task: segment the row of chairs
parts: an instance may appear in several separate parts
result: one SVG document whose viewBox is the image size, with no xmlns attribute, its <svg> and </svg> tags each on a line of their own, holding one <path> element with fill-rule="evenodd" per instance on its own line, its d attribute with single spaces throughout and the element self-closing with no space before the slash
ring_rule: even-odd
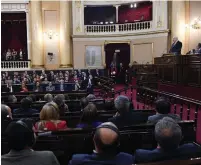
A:
<svg viewBox="0 0 201 165">
<path fill-rule="evenodd" d="M 114 110 L 114 102 L 112 98 L 112 100 L 96 99 L 90 102 L 93 103 L 96 105 L 96 106 L 98 110 L 105 110 L 109 111 Z M 68 108 L 70 112 L 74 112 L 82 110 L 81 109 L 80 100 L 66 100 L 65 103 L 66 104 L 68 105 Z M 45 101 L 41 101 L 39 102 L 33 102 L 31 106 L 34 110 L 35 109 L 41 110 L 42 108 L 46 103 Z M 22 103 L 18 102 L 16 103 L 6 103 L 12 110 L 15 109 L 20 108 L 21 104 Z"/>
<path fill-rule="evenodd" d="M 31 95 L 35 95 L 36 96 L 36 100 L 39 101 L 39 100 L 43 100 L 45 95 L 48 93 L 46 92 L 22 92 L 20 93 L 1 93 L 1 101 L 5 103 L 8 103 L 8 96 L 11 95 L 15 95 L 18 101 L 22 100 L 21 99 Z M 64 94 L 67 98 L 69 100 L 80 100 L 82 98 L 87 96 L 87 92 L 85 90 L 83 91 L 75 92 L 61 91 L 57 91 L 47 92 L 50 93 L 54 96 L 56 96 L 58 94 Z"/>
</svg>

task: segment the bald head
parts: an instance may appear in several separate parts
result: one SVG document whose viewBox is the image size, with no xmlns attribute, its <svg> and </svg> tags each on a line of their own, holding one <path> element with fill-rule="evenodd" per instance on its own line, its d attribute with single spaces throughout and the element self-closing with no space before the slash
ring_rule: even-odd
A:
<svg viewBox="0 0 201 165">
<path fill-rule="evenodd" d="M 177 42 L 178 41 L 178 37 L 173 37 L 173 43 Z"/>
<path fill-rule="evenodd" d="M 94 140 L 95 148 L 98 153 L 102 153 L 115 152 L 117 151 L 117 147 L 119 144 L 119 134 L 118 129 L 114 124 L 110 122 L 106 122 L 106 123 L 101 124 L 97 129 L 94 136 Z"/>
</svg>

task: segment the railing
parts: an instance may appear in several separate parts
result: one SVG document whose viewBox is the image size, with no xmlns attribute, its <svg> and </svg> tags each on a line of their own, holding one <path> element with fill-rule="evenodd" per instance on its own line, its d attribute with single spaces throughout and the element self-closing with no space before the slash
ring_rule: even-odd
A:
<svg viewBox="0 0 201 165">
<path fill-rule="evenodd" d="M 129 32 L 140 31 L 138 32 L 142 31 L 152 29 L 152 21 L 147 21 L 145 22 L 139 22 L 131 23 L 119 24 L 103 25 L 85 25 L 85 33 L 91 34 L 92 33 L 107 33 L 124 32 Z"/>
<path fill-rule="evenodd" d="M 1 61 L 1 67 L 2 71 L 19 70 L 25 70 L 30 69 L 30 62 L 32 61 L 28 60 L 26 61 Z"/>
</svg>

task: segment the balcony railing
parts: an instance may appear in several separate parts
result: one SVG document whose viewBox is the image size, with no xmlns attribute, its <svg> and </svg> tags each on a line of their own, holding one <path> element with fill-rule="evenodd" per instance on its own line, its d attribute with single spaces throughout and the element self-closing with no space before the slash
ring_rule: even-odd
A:
<svg viewBox="0 0 201 165">
<path fill-rule="evenodd" d="M 30 69 L 30 60 L 26 61 L 1 61 L 1 68 L 3 71 L 14 70 L 25 70 Z"/>
<path fill-rule="evenodd" d="M 122 33 L 125 32 L 139 32 L 152 29 L 152 21 L 148 21 L 144 22 L 137 22 L 133 23 L 119 24 L 102 25 L 85 25 L 85 33 L 89 34 L 100 33 L 98 34 L 107 33 L 114 33 L 119 32 L 117 33 L 122 32 Z"/>
</svg>

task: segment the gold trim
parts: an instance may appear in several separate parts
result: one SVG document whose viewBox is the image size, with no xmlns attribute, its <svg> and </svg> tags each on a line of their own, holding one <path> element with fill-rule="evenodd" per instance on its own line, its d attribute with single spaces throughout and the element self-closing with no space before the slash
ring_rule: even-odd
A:
<svg viewBox="0 0 201 165">
<path fill-rule="evenodd" d="M 104 45 L 115 43 L 126 43 L 130 45 L 131 41 L 129 39 L 128 41 L 124 40 L 119 40 L 117 41 L 106 41 L 105 40 Z"/>
<path fill-rule="evenodd" d="M 31 68 L 44 68 L 44 65 L 32 65 Z"/>
<path fill-rule="evenodd" d="M 169 33 L 170 31 L 169 29 L 167 30 L 153 31 L 149 32 L 135 33 L 137 34 L 133 33 L 121 34 L 116 33 L 118 34 L 111 34 L 99 35 L 96 33 L 93 34 L 95 35 L 72 35 L 72 38 L 95 38 L 99 37 L 97 38 L 106 37 L 119 37 L 132 36 L 136 36 L 145 35 L 154 34 Z"/>
<path fill-rule="evenodd" d="M 74 66 L 72 64 L 68 64 L 62 65 L 61 63 L 60 68 L 68 68 Z"/>
<path fill-rule="evenodd" d="M 132 54 L 130 58 L 130 62 L 131 60 L 133 61 L 129 64 L 131 64 L 135 61 L 133 60 L 134 54 L 134 46 L 137 45 L 151 44 L 152 48 L 151 47 L 152 51 L 151 53 L 152 57 L 152 61 L 151 61 L 153 65 L 154 59 L 154 42 L 145 42 L 143 43 L 138 43 L 132 44 Z M 131 54 L 131 53 L 130 52 L 130 54 Z"/>
<path fill-rule="evenodd" d="M 172 1 L 168 1 L 168 13 L 171 13 L 169 14 L 168 15 L 168 28 L 171 29 L 172 29 Z M 172 37 L 171 35 L 168 35 L 167 49 L 170 50 L 171 47 Z"/>
<path fill-rule="evenodd" d="M 92 68 L 94 69 L 95 68 L 101 68 L 105 66 L 106 66 L 105 60 L 105 56 L 104 45 L 85 45 L 84 60 L 84 64 L 85 68 L 93 69 Z M 86 47 L 89 46 L 97 46 L 101 47 L 101 56 L 102 64 L 101 62 L 102 66 L 87 66 L 86 61 Z"/>
</svg>

